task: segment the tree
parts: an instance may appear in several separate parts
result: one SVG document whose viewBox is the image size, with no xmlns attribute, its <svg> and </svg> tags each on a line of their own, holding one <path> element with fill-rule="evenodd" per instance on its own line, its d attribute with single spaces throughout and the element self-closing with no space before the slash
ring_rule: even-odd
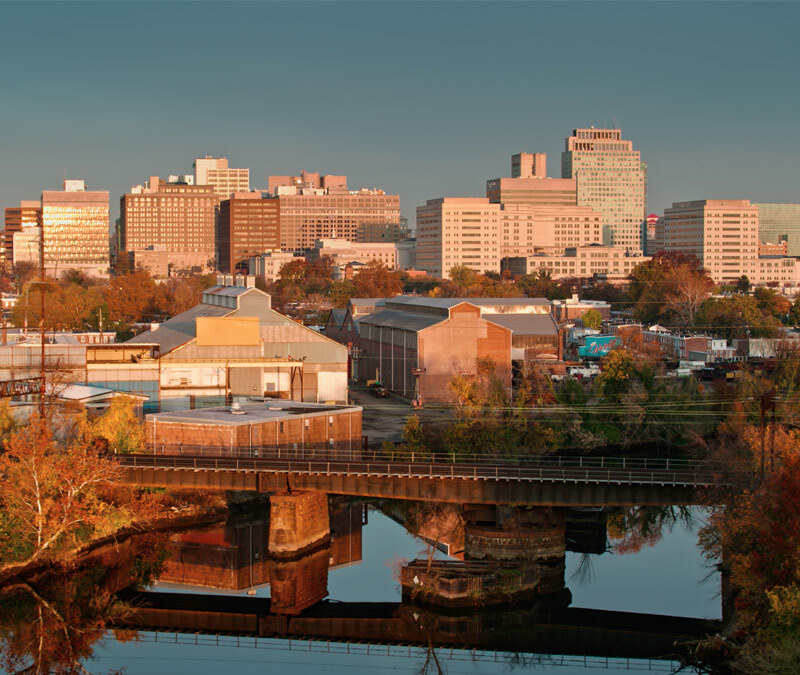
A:
<svg viewBox="0 0 800 675">
<path fill-rule="evenodd" d="M 388 269 L 383 263 L 373 259 L 357 273 L 353 280 L 355 287 L 356 297 L 393 297 L 402 293 L 403 285 L 398 274 Z"/>
<path fill-rule="evenodd" d="M 593 329 L 599 329 L 603 322 L 603 318 L 600 312 L 595 309 L 591 309 L 583 314 L 582 319 L 583 324 L 586 328 Z"/>
<path fill-rule="evenodd" d="M 146 312 L 151 306 L 156 293 L 156 284 L 147 272 L 140 270 L 129 274 L 113 277 L 104 289 L 104 294 L 110 313 L 110 319 L 128 324 L 143 320 Z"/>
<path fill-rule="evenodd" d="M 125 395 L 114 397 L 111 401 L 108 410 L 93 423 L 91 430 L 94 435 L 108 440 L 108 449 L 113 452 L 126 453 L 143 450 L 145 446 L 145 439 L 144 426 L 136 414 L 136 409 L 141 404 L 135 399 Z"/>
<path fill-rule="evenodd" d="M 628 390 L 629 383 L 634 373 L 634 358 L 630 351 L 623 349 L 615 349 L 605 356 L 601 362 L 601 372 L 597 379 L 597 390 L 602 397 L 617 399 Z"/>
<path fill-rule="evenodd" d="M 734 287 L 737 292 L 743 294 L 748 293 L 751 287 L 751 284 L 749 279 L 746 275 L 742 275 L 737 281 Z"/>
<path fill-rule="evenodd" d="M 740 295 L 720 298 L 715 297 L 709 298 L 702 303 L 696 315 L 693 323 L 695 327 L 713 332 L 718 335 L 727 339 L 751 337 L 763 337 L 768 338 L 780 336 L 779 323 L 773 316 L 765 314 L 759 307 L 755 297 Z"/>
<path fill-rule="evenodd" d="M 755 289 L 753 296 L 759 308 L 764 315 L 773 316 L 779 320 L 788 315 L 792 307 L 792 303 L 784 296 L 778 292 L 772 289 L 764 287 L 759 287 Z"/>
<path fill-rule="evenodd" d="M 55 556 L 61 550 L 74 547 L 86 533 L 107 530 L 116 512 L 98 497 L 98 488 L 117 478 L 119 470 L 117 465 L 89 450 L 86 436 L 82 435 L 74 442 L 61 446 L 53 438 L 49 426 L 34 416 L 29 424 L 11 434 L 6 445 L 6 452 L 0 456 L 2 531 L 8 548 L 2 552 L 8 558 L 33 561 L 42 557 Z"/>
</svg>

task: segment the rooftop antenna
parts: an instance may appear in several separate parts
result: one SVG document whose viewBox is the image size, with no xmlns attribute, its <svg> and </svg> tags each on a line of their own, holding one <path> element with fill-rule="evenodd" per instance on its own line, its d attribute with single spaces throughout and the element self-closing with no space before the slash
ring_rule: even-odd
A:
<svg viewBox="0 0 800 675">
<path fill-rule="evenodd" d="M 611 128 L 615 129 L 619 128 L 617 122 L 616 115 L 612 116 L 613 123 L 613 127 Z"/>
</svg>

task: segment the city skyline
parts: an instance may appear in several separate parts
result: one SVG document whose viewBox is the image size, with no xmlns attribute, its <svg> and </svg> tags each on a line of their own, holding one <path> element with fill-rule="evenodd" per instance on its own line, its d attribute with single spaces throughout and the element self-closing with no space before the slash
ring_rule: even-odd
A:
<svg viewBox="0 0 800 675">
<path fill-rule="evenodd" d="M 692 4 L 691 21 L 680 3 L 504 4 L 403 3 L 357 4 L 91 4 L 5 3 L 0 10 L 8 25 L 37 25 L 36 32 L 12 31 L 0 49 L 6 67 L 0 74 L 0 116 L 6 132 L 0 145 L 0 199 L 6 208 L 60 186 L 65 174 L 112 195 L 112 220 L 118 216 L 115 200 L 145 176 L 190 173 L 192 160 L 207 154 L 229 158 L 232 166 L 250 168 L 252 188 L 266 187 L 267 176 L 306 169 L 349 176 L 354 187 L 378 187 L 400 196 L 402 213 L 413 220 L 416 207 L 441 196 L 483 197 L 486 179 L 508 175 L 508 155 L 520 152 L 546 152 L 552 159 L 549 175 L 558 178 L 555 161 L 573 128 L 619 126 L 648 164 L 648 212 L 661 213 L 674 201 L 735 198 L 774 203 L 800 201 L 793 169 L 796 144 L 792 142 L 798 94 L 790 85 L 796 50 L 790 31 L 800 12 L 793 4 Z M 217 33 L 220 16 L 237 31 Z"/>
</svg>

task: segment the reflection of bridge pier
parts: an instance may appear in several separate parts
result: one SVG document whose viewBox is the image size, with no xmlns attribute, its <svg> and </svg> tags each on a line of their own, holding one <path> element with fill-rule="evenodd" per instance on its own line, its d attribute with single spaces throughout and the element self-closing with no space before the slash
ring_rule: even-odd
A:
<svg viewBox="0 0 800 675">
<path fill-rule="evenodd" d="M 557 507 L 518 507 L 466 504 L 461 511 L 463 542 L 463 561 L 415 560 L 401 569 L 401 581 L 404 597 L 429 604 L 449 607 L 515 603 L 527 601 L 534 597 L 556 593 L 564 589 L 566 544 L 565 509 Z M 429 520 L 425 519 L 424 512 L 410 515 L 412 521 L 423 521 L 417 533 L 430 541 L 440 538 L 431 535 L 433 524 L 444 520 L 442 513 Z M 446 536 L 454 538 L 449 528 Z"/>
<path fill-rule="evenodd" d="M 224 525 L 208 530 L 174 535 L 167 544 L 167 558 L 158 583 L 178 584 L 238 592 L 246 590 L 253 595 L 259 586 L 270 584 L 271 612 L 294 615 L 322 600 L 327 594 L 328 569 L 361 561 L 361 530 L 365 520 L 365 506 L 346 504 L 329 509 L 326 496 L 317 494 L 307 495 L 295 494 L 272 496 L 269 516 L 238 523 L 235 516 Z"/>
</svg>

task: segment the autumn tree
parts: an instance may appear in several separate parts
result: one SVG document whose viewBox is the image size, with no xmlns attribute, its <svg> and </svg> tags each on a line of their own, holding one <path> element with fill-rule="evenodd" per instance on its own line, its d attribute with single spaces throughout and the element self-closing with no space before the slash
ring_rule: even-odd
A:
<svg viewBox="0 0 800 675">
<path fill-rule="evenodd" d="M 147 272 L 138 270 L 130 274 L 113 277 L 104 289 L 104 294 L 109 310 L 111 320 L 128 324 L 142 320 L 143 316 L 150 307 L 156 291 L 156 284 Z"/>
<path fill-rule="evenodd" d="M 60 551 L 75 547 L 87 533 L 108 530 L 116 513 L 97 494 L 98 488 L 117 478 L 119 469 L 116 464 L 105 459 L 88 449 L 88 439 L 84 436 L 63 446 L 56 442 L 48 426 L 34 416 L 29 424 L 13 432 L 6 443 L 6 452 L 0 456 L 2 527 L 6 548 L 3 552 L 5 559 L 34 561 L 40 558 L 56 556 Z"/>
<path fill-rule="evenodd" d="M 113 397 L 107 411 L 95 420 L 91 427 L 92 434 L 107 440 L 109 450 L 113 452 L 127 453 L 144 450 L 145 440 L 144 426 L 137 414 L 137 409 L 140 403 L 132 397 L 122 395 Z"/>
<path fill-rule="evenodd" d="M 398 273 L 388 269 L 383 263 L 373 259 L 355 275 L 353 280 L 355 287 L 355 297 L 393 297 L 403 292 L 403 285 Z"/>
</svg>

